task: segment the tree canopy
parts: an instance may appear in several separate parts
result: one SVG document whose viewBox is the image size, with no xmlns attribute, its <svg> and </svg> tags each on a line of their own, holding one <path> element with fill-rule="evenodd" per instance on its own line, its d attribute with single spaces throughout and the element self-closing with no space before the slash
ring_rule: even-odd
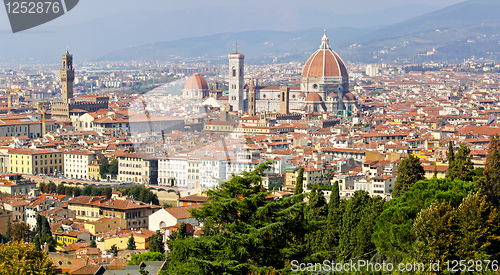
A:
<svg viewBox="0 0 500 275">
<path fill-rule="evenodd" d="M 163 261 L 165 260 L 165 256 L 163 253 L 157 252 L 145 252 L 147 253 L 142 253 L 133 255 L 131 256 L 131 260 L 127 262 L 127 265 L 139 265 L 141 262 L 146 261 Z"/>
<path fill-rule="evenodd" d="M 54 265 L 46 253 L 38 250 L 32 244 L 26 245 L 20 242 L 15 241 L 4 244 L 0 244 L 0 269 L 3 274 L 21 274 L 44 275 L 55 275 L 56 273 Z"/>
<path fill-rule="evenodd" d="M 398 175 L 392 195 L 393 198 L 401 196 L 405 192 L 409 189 L 418 181 L 424 179 L 425 172 L 423 167 L 420 162 L 419 158 L 413 155 L 409 155 L 407 158 L 403 158 L 397 170 Z"/>
</svg>

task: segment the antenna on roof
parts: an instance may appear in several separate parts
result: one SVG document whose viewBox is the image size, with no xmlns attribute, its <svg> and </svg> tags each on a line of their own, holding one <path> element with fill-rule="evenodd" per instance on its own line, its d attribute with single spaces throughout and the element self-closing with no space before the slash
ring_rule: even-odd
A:
<svg viewBox="0 0 500 275">
<path fill-rule="evenodd" d="M 236 46 L 235 44 L 236 52 L 235 50 L 236 54 L 238 51 L 237 47 L 238 48 L 237 40 L 236 42 Z"/>
</svg>

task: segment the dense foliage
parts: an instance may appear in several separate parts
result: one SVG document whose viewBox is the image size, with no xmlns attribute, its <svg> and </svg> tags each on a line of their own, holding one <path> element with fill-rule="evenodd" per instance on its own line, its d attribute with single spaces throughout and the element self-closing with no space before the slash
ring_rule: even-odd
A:
<svg viewBox="0 0 500 275">
<path fill-rule="evenodd" d="M 36 217 L 36 220 L 37 224 L 36 224 L 34 241 L 33 242 L 37 250 L 41 250 L 41 247 L 46 244 L 48 245 L 49 249 L 49 251 L 54 252 L 55 250 L 56 242 L 52 235 L 50 225 L 46 217 L 38 214 Z"/>
<path fill-rule="evenodd" d="M 163 239 L 163 234 L 158 230 L 151 236 L 149 248 L 150 252 L 158 252 L 163 254 L 165 251 Z"/>
<path fill-rule="evenodd" d="M 51 260 L 50 260 L 45 252 L 38 251 L 33 245 L 26 245 L 23 243 L 14 241 L 4 244 L 0 244 L 0 269 L 3 274 L 20 274 L 43 275 L 51 275 L 56 274 L 55 268 Z"/>
<path fill-rule="evenodd" d="M 139 265 L 141 262 L 146 261 L 163 261 L 165 260 L 165 256 L 163 253 L 155 252 L 145 252 L 147 253 L 142 253 L 133 255 L 131 256 L 131 260 L 127 262 L 127 265 Z"/>
<path fill-rule="evenodd" d="M 377 215 L 381 212 L 384 201 L 380 198 L 371 198 L 367 192 L 355 192 L 353 200 L 341 202 L 338 196 L 333 196 L 329 206 L 321 190 L 314 188 L 309 194 L 300 193 L 277 200 L 269 199 L 269 192 L 263 188 L 260 181 L 267 164 L 262 164 L 255 171 L 238 176 L 222 184 L 220 188 L 208 192 L 210 203 L 192 213 L 198 219 L 204 221 L 203 236 L 197 238 L 191 237 L 184 233 L 175 233 L 168 242 L 169 250 L 167 261 L 168 274 L 246 274 L 254 272 L 262 274 L 269 272 L 290 270 L 292 261 L 318 261 L 326 259 L 346 260 L 356 256 L 360 256 L 374 249 L 374 245 L 371 240 L 371 229 L 374 225 Z M 334 233 L 323 228 L 338 228 Z M 353 235 L 360 236 L 353 239 Z"/>
<path fill-rule="evenodd" d="M 452 260 L 498 259 L 500 255 L 500 215 L 499 211 L 500 167 L 500 143 L 498 139 L 491 142 L 490 153 L 484 173 L 486 177 L 482 177 L 482 169 L 473 169 L 469 149 L 462 145 L 455 154 L 452 145 L 448 155 L 451 175 L 443 179 L 424 179 L 423 169 L 418 158 L 411 156 L 403 160 L 398 170 L 399 181 L 394 198 L 387 202 L 380 197 L 371 197 L 366 191 L 355 191 L 349 200 L 342 200 L 339 195 L 339 186 L 336 181 L 328 190 L 332 190 L 329 202 L 325 200 L 321 186 L 313 186 L 309 193 L 301 189 L 303 172 L 299 171 L 294 195 L 278 199 L 274 198 L 260 185 L 266 163 L 258 167 L 255 171 L 237 176 L 208 193 L 208 203 L 191 214 L 204 224 L 203 233 L 199 238 L 191 236 L 184 225 L 167 240 L 168 251 L 165 274 L 274 274 L 289 273 L 294 260 L 304 263 L 323 263 L 326 259 L 344 263 L 354 259 L 364 259 L 380 263 L 425 263 L 427 269 L 430 263 L 439 263 L 441 270 L 445 270 L 444 261 Z"/>
<path fill-rule="evenodd" d="M 151 191 L 147 188 L 143 186 L 139 185 L 136 186 L 117 190 L 120 191 L 124 195 L 132 196 L 135 200 L 141 201 L 145 203 L 151 203 L 155 205 L 159 205 L 159 201 L 158 196 Z"/>
</svg>

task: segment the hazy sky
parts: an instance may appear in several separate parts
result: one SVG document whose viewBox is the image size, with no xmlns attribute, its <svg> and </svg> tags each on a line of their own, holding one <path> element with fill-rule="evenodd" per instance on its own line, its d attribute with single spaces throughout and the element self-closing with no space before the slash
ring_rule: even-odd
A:
<svg viewBox="0 0 500 275">
<path fill-rule="evenodd" d="M 56 56 L 68 46 L 79 54 L 80 59 L 90 59 L 123 49 L 152 43 L 229 32 L 239 32 L 257 30 L 292 31 L 316 28 L 337 28 L 350 27 L 368 29 L 374 29 L 389 25 L 451 5 L 461 2 L 460 0 L 336 0 L 193 0 L 80 0 L 79 4 L 66 14 L 46 24 L 18 33 L 12 33 L 5 9 L 0 9 L 0 62 L 17 59 L 40 59 Z"/>
<path fill-rule="evenodd" d="M 140 12 L 142 10 L 187 10 L 191 8 L 200 8 L 229 7 L 235 10 L 243 12 L 247 9 L 255 9 L 278 8 L 283 5 L 302 6 L 306 8 L 309 4 L 317 7 L 323 5 L 325 9 L 335 11 L 336 14 L 345 14 L 369 12 L 375 10 L 380 10 L 398 6 L 413 5 L 425 5 L 439 7 L 443 7 L 460 2 L 462 2 L 462 0 L 386 0 L 310 0 L 306 1 L 302 0 L 254 0 L 250 1 L 234 0 L 218 0 L 214 1 L 198 0 L 175 1 L 157 0 L 80 0 L 79 4 L 70 12 L 71 16 L 63 16 L 47 24 L 56 25 L 80 22 L 103 17 L 110 14 L 115 14 L 134 11 Z M 10 29 L 5 9 L 0 12 L 0 29 Z"/>
</svg>

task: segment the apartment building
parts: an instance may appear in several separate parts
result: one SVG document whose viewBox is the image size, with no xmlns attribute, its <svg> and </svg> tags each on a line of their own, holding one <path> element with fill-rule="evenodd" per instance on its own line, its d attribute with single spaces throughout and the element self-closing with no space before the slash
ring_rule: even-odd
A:
<svg viewBox="0 0 500 275">
<path fill-rule="evenodd" d="M 63 154 L 61 151 L 54 149 L 37 149 L 17 148 L 9 150 L 9 172 L 13 173 L 30 174 L 34 175 L 39 174 L 55 174 L 59 172 L 63 172 L 64 163 L 63 162 Z"/>
<path fill-rule="evenodd" d="M 96 153 L 86 150 L 76 150 L 64 152 L 64 174 L 66 177 L 80 179 L 90 179 L 89 174 L 89 166 L 96 157 Z"/>
<path fill-rule="evenodd" d="M 138 155 L 134 152 L 122 151 L 117 151 L 115 154 L 118 160 L 119 165 L 118 170 L 118 175 L 117 177 L 119 181 L 128 182 L 134 182 L 142 184 L 151 184 L 155 185 L 158 181 L 158 159 L 149 157 L 142 157 Z"/>
<path fill-rule="evenodd" d="M 225 156 L 204 156 L 200 158 L 200 187 L 214 187 L 219 185 L 220 181 L 227 179 L 226 174 L 228 162 L 228 158 Z"/>
<path fill-rule="evenodd" d="M 188 188 L 188 166 L 193 163 L 191 161 L 188 165 L 188 159 L 187 155 L 176 155 L 165 158 L 159 159 L 158 164 L 158 181 L 160 185 L 171 186 L 182 188 Z M 192 168 L 190 166 L 189 170 Z"/>
</svg>

